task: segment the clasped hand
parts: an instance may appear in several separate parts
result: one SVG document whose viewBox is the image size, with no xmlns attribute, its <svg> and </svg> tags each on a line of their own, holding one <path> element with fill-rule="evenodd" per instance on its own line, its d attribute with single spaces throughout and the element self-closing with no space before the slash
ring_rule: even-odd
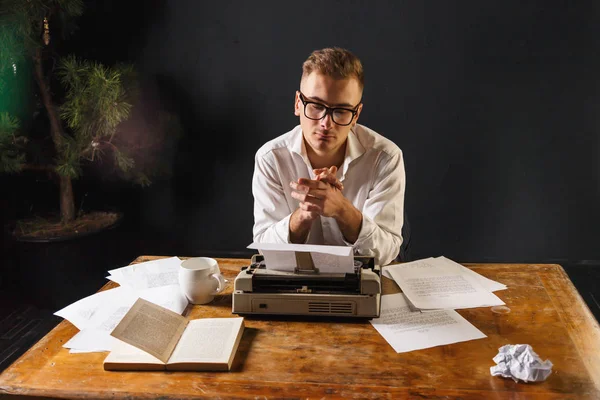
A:
<svg viewBox="0 0 600 400">
<path fill-rule="evenodd" d="M 337 167 L 333 166 L 329 168 L 314 169 L 314 172 L 316 176 L 315 180 L 305 178 L 301 178 L 296 182 L 289 182 L 293 190 L 291 194 L 293 198 L 297 199 L 300 203 L 299 207 L 305 214 L 303 219 L 314 219 L 320 215 L 327 217 L 334 217 L 339 214 L 345 203 L 347 201 L 342 193 L 343 187 L 342 183 L 336 178 Z"/>
</svg>

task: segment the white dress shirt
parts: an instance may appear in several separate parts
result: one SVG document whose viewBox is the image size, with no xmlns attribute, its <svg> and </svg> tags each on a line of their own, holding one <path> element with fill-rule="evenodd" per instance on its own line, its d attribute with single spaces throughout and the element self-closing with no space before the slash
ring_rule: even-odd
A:
<svg viewBox="0 0 600 400">
<path fill-rule="evenodd" d="M 338 171 L 337 178 L 344 184 L 343 195 L 364 215 L 358 238 L 355 243 L 348 243 L 344 238 L 334 218 L 320 216 L 314 221 L 305 243 L 314 244 L 353 246 L 355 254 L 375 257 L 376 264 L 385 265 L 393 261 L 398 254 L 402 243 L 402 235 L 405 182 L 405 172 L 402 152 L 396 144 L 367 127 L 357 124 L 349 133 L 343 165 Z M 264 144 L 256 153 L 252 189 L 254 200 L 254 217 L 253 238 L 256 243 L 290 243 L 289 230 L 290 215 L 299 207 L 299 201 L 293 198 L 290 182 L 303 178 L 317 179 L 307 155 L 301 127 L 299 125 L 290 131 Z"/>
</svg>

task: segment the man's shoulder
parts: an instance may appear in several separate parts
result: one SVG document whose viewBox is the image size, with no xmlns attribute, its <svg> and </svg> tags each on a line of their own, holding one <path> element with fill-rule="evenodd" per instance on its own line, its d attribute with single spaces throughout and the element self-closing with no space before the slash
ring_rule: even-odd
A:
<svg viewBox="0 0 600 400">
<path fill-rule="evenodd" d="M 266 142 L 257 150 L 256 155 L 258 157 L 262 157 L 269 153 L 277 152 L 281 150 L 288 151 L 292 146 L 292 144 L 297 137 L 301 133 L 299 124 L 291 130 Z"/>
<path fill-rule="evenodd" d="M 357 124 L 354 130 L 354 132 L 357 138 L 366 150 L 370 150 L 384 152 L 391 156 L 402 153 L 402 152 L 398 145 L 383 135 L 370 128 L 363 125 Z"/>
</svg>

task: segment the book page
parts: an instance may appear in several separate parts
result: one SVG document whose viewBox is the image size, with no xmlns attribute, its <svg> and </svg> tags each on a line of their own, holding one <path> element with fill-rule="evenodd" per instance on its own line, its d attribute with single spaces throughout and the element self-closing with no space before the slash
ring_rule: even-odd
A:
<svg viewBox="0 0 600 400">
<path fill-rule="evenodd" d="M 111 370 L 164 370 L 164 362 L 144 351 L 120 340 L 116 340 L 112 350 L 105 359 L 103 364 L 106 370 Z M 157 366 L 154 368 L 150 367 L 152 366 Z"/>
<path fill-rule="evenodd" d="M 199 319 L 190 321 L 174 351 L 168 363 L 193 363 L 197 362 L 224 363 L 228 363 L 236 345 L 236 341 L 244 320 L 241 316 L 237 318 L 211 318 Z"/>
<path fill-rule="evenodd" d="M 184 330 L 189 321 L 186 318 L 172 311 L 159 306 L 141 298 L 140 297 L 111 333 L 111 335 L 123 341 L 149 353 L 164 362 L 168 360 Z"/>
</svg>

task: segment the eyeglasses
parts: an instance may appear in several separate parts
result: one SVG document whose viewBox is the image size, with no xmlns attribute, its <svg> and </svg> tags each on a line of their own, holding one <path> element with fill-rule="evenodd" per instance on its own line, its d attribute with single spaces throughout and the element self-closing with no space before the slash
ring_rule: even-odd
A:
<svg viewBox="0 0 600 400">
<path fill-rule="evenodd" d="M 354 109 L 350 109 L 337 107 L 329 107 L 323 104 L 310 101 L 307 101 L 304 95 L 299 91 L 299 96 L 304 106 L 304 113 L 307 118 L 313 120 L 322 120 L 327 114 L 331 115 L 333 122 L 341 126 L 345 126 L 350 125 L 354 117 L 358 111 L 359 104 Z"/>
</svg>

